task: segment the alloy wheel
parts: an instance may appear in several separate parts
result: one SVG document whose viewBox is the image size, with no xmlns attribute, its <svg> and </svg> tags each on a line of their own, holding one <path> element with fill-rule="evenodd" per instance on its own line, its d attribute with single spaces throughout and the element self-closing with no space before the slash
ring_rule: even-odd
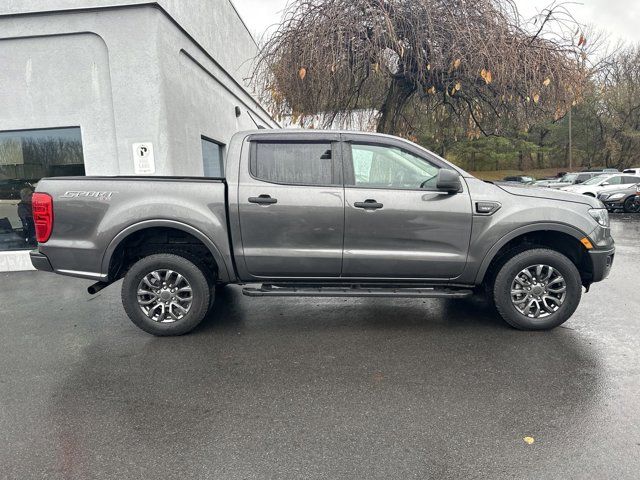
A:
<svg viewBox="0 0 640 480">
<path fill-rule="evenodd" d="M 190 310 L 193 302 L 192 287 L 186 278 L 179 273 L 169 269 L 159 269 L 146 274 L 139 283 L 137 291 L 137 299 L 139 307 L 146 316 L 154 321 L 161 323 L 171 323 L 181 320 Z"/>
<path fill-rule="evenodd" d="M 545 318 L 557 311 L 565 301 L 567 285 L 565 280 L 558 270 L 548 265 L 538 264 L 524 268 L 516 275 L 511 285 L 511 300 L 516 309 L 522 314 L 530 318 Z"/>
</svg>

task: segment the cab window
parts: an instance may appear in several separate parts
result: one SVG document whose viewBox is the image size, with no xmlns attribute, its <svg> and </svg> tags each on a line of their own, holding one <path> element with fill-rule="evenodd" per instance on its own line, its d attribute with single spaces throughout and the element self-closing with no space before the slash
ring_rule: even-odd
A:
<svg viewBox="0 0 640 480">
<path fill-rule="evenodd" d="M 353 171 L 353 185 L 360 187 L 402 189 L 435 189 L 439 168 L 422 158 L 395 147 L 365 144 L 351 144 L 351 164 Z"/>
<path fill-rule="evenodd" d="M 340 177 L 337 173 L 333 157 L 332 144 L 328 142 L 254 142 L 250 165 L 250 172 L 257 179 L 273 183 L 297 185 L 336 185 L 341 182 Z"/>
</svg>

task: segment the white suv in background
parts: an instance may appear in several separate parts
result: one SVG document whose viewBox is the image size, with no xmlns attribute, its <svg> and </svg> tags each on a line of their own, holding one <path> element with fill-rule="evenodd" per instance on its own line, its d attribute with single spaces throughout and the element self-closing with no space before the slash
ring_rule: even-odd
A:
<svg viewBox="0 0 640 480">
<path fill-rule="evenodd" d="M 627 185 L 640 183 L 640 174 L 636 175 L 623 173 L 618 173 L 614 174 L 605 174 L 599 175 L 578 185 L 573 185 L 561 188 L 560 190 L 597 197 L 598 193 L 614 190 L 618 189 Z"/>
</svg>

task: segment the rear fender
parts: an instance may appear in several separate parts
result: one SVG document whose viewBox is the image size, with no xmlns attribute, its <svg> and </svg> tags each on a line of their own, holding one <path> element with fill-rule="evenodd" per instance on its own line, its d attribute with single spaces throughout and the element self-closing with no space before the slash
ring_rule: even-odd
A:
<svg viewBox="0 0 640 480">
<path fill-rule="evenodd" d="M 187 224 L 172 220 L 159 220 L 147 220 L 131 225 L 122 231 L 111 241 L 104 254 L 101 265 L 101 271 L 108 273 L 111 260 L 116 249 L 120 243 L 132 234 L 141 230 L 154 227 L 163 227 L 172 228 L 183 231 L 192 235 L 203 243 L 208 249 L 212 255 L 218 267 L 219 280 L 223 282 L 229 282 L 233 280 L 230 274 L 228 268 L 220 251 L 213 241 L 197 229 Z"/>
</svg>

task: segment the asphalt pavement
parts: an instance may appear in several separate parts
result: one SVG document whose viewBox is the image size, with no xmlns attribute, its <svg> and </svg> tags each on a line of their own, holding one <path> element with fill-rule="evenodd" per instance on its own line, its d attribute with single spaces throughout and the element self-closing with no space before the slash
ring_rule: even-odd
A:
<svg viewBox="0 0 640 480">
<path fill-rule="evenodd" d="M 175 338 L 155 338 L 136 328 L 126 317 L 120 303 L 119 283 L 92 297 L 85 292 L 89 282 L 40 272 L 0 273 L 0 479 L 174 478 L 249 479 L 447 479 L 451 478 L 532 479 L 638 479 L 640 469 L 640 215 L 613 215 L 612 229 L 618 250 L 611 276 L 585 294 L 576 314 L 565 325 L 550 332 L 522 332 L 511 329 L 476 300 L 338 299 L 247 298 L 235 287 L 228 288 L 216 299 L 216 311 L 192 334 Z"/>
</svg>

